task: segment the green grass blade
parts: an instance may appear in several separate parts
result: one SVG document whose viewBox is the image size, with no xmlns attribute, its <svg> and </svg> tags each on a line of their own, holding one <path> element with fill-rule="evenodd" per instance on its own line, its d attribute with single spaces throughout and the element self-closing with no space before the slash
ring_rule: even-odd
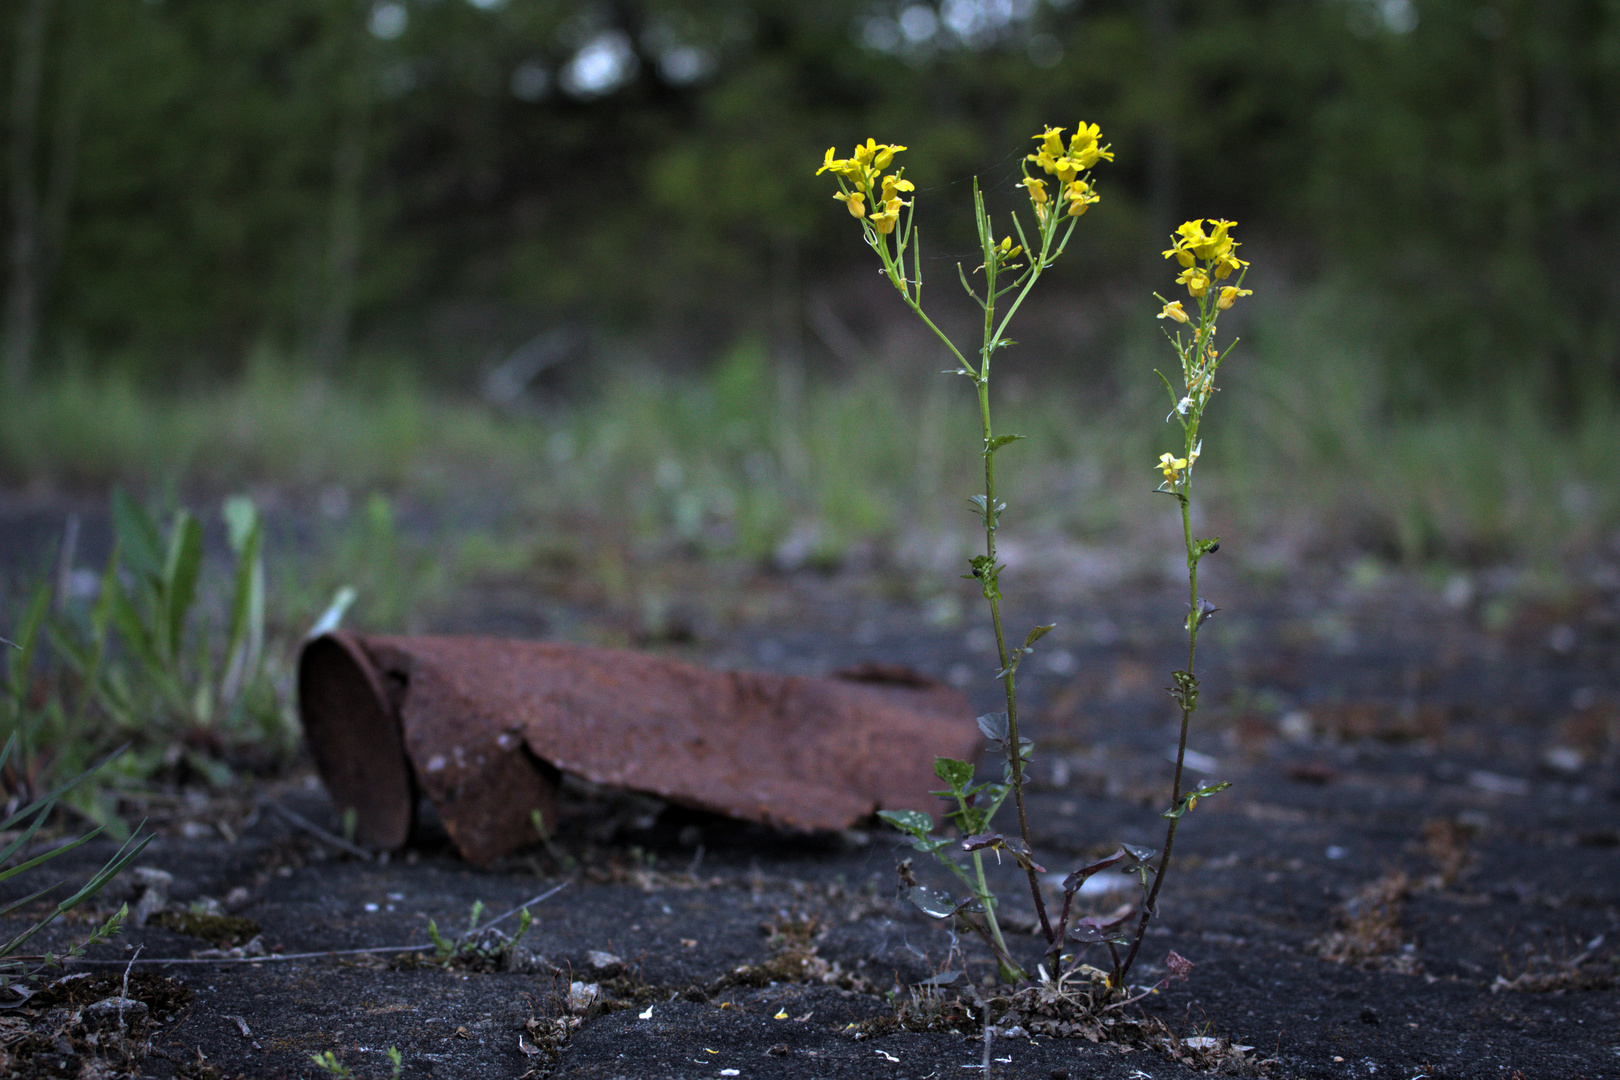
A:
<svg viewBox="0 0 1620 1080">
<path fill-rule="evenodd" d="M 93 896 L 114 876 L 143 851 L 154 837 L 148 835 L 137 844 L 134 837 L 125 843 L 109 862 L 75 894 L 58 903 L 51 913 L 0 946 L 0 958 L 8 957 L 60 915 Z M 92 833 L 53 853 L 57 854 L 75 847 L 89 839 Z"/>
<path fill-rule="evenodd" d="M 61 887 L 66 882 L 58 882 L 10 903 L 0 909 L 0 917 L 4 917 L 18 909 Z"/>
<path fill-rule="evenodd" d="M 55 803 L 48 803 L 40 807 L 39 812 L 34 821 L 18 836 L 0 850 L 0 866 L 6 862 L 29 841 L 42 825 Z M 4 879 L 17 871 L 0 872 L 0 881 Z"/>
<path fill-rule="evenodd" d="M 158 645 L 141 616 L 127 590 L 115 577 L 109 576 L 108 584 L 113 585 L 108 612 L 108 617 L 113 628 L 143 667 L 152 670 L 161 668 L 162 662 L 157 650 Z"/>
<path fill-rule="evenodd" d="M 152 517 L 120 488 L 114 490 L 112 498 L 115 540 L 130 569 L 146 578 L 155 578 L 160 574 L 162 565 L 161 544 L 158 528 Z"/>
<path fill-rule="evenodd" d="M 60 847 L 55 848 L 36 857 L 0 873 L 0 882 L 75 849 L 101 833 L 104 828 L 99 826 L 90 832 Z"/>
<path fill-rule="evenodd" d="M 43 803 L 53 802 L 65 793 L 75 788 L 82 782 L 130 748 L 127 743 L 114 750 L 88 769 L 31 802 L 0 822 L 0 831 L 8 829 L 16 823 L 31 814 Z"/>
<path fill-rule="evenodd" d="M 249 529 L 238 550 L 238 562 L 233 583 L 233 594 L 222 697 L 227 702 L 235 698 L 243 685 L 252 679 L 262 654 L 264 627 L 264 577 L 262 555 L 262 527 L 256 520 Z"/>
<path fill-rule="evenodd" d="M 8 650 L 7 692 L 14 710 L 12 718 L 19 731 L 27 709 L 29 685 L 40 628 L 49 607 L 50 596 L 48 588 L 42 585 L 35 588 L 12 639 L 17 648 Z"/>
<path fill-rule="evenodd" d="M 108 862 L 79 891 L 58 904 L 58 912 L 65 912 L 92 897 L 132 861 L 139 856 L 155 837 L 151 834 L 143 838 L 133 835 Z M 136 834 L 145 824 L 144 819 L 142 825 L 137 827 Z"/>
<path fill-rule="evenodd" d="M 195 597 L 202 559 L 202 530 L 199 520 L 187 510 L 177 512 L 171 531 L 170 542 L 163 573 L 162 631 L 167 661 L 177 666 L 185 623 Z"/>
</svg>

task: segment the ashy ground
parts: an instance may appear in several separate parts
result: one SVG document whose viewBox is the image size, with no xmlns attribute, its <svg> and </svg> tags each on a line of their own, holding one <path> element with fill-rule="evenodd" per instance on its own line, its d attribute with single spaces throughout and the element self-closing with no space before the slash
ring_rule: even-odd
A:
<svg viewBox="0 0 1620 1080">
<path fill-rule="evenodd" d="M 1207 702 L 1192 737 L 1194 776 L 1234 782 L 1188 817 L 1137 979 L 1156 982 L 1170 949 L 1194 962 L 1190 977 L 1099 1023 L 995 988 L 984 954 L 896 897 L 896 863 L 915 854 L 882 829 L 790 837 L 610 792 L 575 789 L 558 840 L 479 870 L 461 861 L 431 826 L 409 852 L 361 859 L 292 820 L 341 829 L 313 775 L 175 803 L 140 862 L 98 905 L 144 901 L 151 918 L 19 1008 L 0 1013 L 0 1076 L 323 1076 L 310 1055 L 330 1051 L 358 1077 L 388 1077 L 394 1047 L 407 1077 L 712 1078 L 963 1077 L 1045 1078 L 1180 1078 L 1212 1070 L 1273 1077 L 1620 1078 L 1620 569 L 1597 558 L 1574 570 L 1559 595 L 1535 599 L 1508 574 L 1429 579 L 1370 568 L 1221 577 L 1202 662 Z M 1008 604 L 1021 621 L 1060 623 L 1025 670 L 1030 730 L 1037 743 L 1030 802 L 1037 856 L 1058 875 L 1122 841 L 1158 847 L 1174 737 L 1165 677 L 1176 664 L 1183 595 L 1149 577 L 1090 582 L 1053 574 Z M 996 706 L 987 636 L 935 598 L 925 602 L 874 570 L 833 575 L 762 573 L 691 582 L 736 596 L 736 618 L 696 618 L 683 654 L 712 665 L 821 673 L 864 658 L 907 664 L 964 686 L 981 712 Z M 486 615 L 463 607 L 453 626 L 574 633 L 594 616 L 576 609 L 568 625 L 517 586 L 489 590 Z M 530 930 L 513 947 L 514 914 L 440 961 L 427 933 L 429 919 L 449 937 L 539 896 Z M 1011 866 L 998 868 L 1011 926 L 1031 920 Z M 1100 913 L 1133 899 L 1123 875 L 1086 899 Z M 939 871 L 916 857 L 915 873 L 933 881 Z M 60 943 L 83 922 L 50 931 Z"/>
</svg>

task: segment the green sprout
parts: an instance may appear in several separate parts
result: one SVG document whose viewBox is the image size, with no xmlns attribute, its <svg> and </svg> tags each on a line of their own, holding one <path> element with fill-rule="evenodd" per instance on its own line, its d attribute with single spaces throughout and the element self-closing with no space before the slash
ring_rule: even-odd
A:
<svg viewBox="0 0 1620 1080">
<path fill-rule="evenodd" d="M 332 1077 L 342 1080 L 355 1080 L 355 1073 L 339 1059 L 333 1051 L 328 1050 L 321 1053 L 310 1055 L 312 1062 Z M 399 1080 L 403 1070 L 403 1056 L 396 1046 L 391 1046 L 387 1052 L 391 1065 L 390 1080 Z"/>
</svg>

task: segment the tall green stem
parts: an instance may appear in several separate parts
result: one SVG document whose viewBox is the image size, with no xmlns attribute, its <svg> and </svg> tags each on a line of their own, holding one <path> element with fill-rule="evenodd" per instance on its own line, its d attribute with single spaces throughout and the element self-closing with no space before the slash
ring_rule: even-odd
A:
<svg viewBox="0 0 1620 1080">
<path fill-rule="evenodd" d="M 985 876 L 982 852 L 974 851 L 972 855 L 975 872 L 978 897 L 985 910 L 987 926 L 998 954 L 997 958 L 1003 979 L 1016 980 L 1026 978 L 1025 973 L 1012 957 L 1004 939 L 995 912 L 995 899 Z"/>
<path fill-rule="evenodd" d="M 1192 466 L 1198 441 L 1201 406 L 1191 406 L 1191 416 L 1183 421 L 1184 437 L 1183 455 L 1187 463 L 1185 478 L 1176 483 L 1172 492 L 1179 501 L 1188 573 L 1187 657 L 1184 682 L 1180 686 L 1180 723 L 1170 802 L 1171 811 L 1163 849 L 1130 948 L 1123 960 L 1118 960 L 1110 980 L 1115 987 L 1122 986 L 1143 942 L 1147 927 L 1156 912 L 1156 902 L 1169 867 L 1181 815 L 1182 784 L 1190 717 L 1196 709 L 1197 696 L 1195 666 L 1197 634 L 1203 618 L 1198 589 L 1198 570 L 1203 551 L 1192 534 L 1190 507 L 1192 483 Z M 1212 337 L 1214 324 L 1208 295 L 1200 300 L 1200 325 L 1192 347 L 1194 362 L 1203 361 Z M 1190 380 L 1192 370 L 1184 356 L 1183 367 Z"/>
</svg>

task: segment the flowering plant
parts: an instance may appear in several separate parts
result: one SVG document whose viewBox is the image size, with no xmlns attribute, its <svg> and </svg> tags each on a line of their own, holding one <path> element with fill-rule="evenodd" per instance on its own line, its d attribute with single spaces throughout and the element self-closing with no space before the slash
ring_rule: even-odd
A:
<svg viewBox="0 0 1620 1080">
<path fill-rule="evenodd" d="M 937 834 L 932 816 L 916 810 L 885 810 L 879 815 L 912 838 L 913 847 L 937 857 L 967 890 L 965 899 L 919 884 L 903 865 L 901 886 L 916 907 L 975 932 L 992 951 L 1003 979 L 1023 982 L 1030 977 L 1006 943 L 983 862 L 986 853 L 1009 857 L 1025 872 L 1051 972 L 1060 983 L 1082 967 L 1068 946 L 1106 943 L 1114 962 L 1106 985 L 1122 989 L 1153 913 L 1180 817 L 1225 784 L 1181 791 L 1188 722 L 1196 703 L 1197 682 L 1192 673 L 1197 629 L 1213 610 L 1197 596 L 1196 562 L 1218 546 L 1218 541 L 1191 539 L 1189 510 L 1192 466 L 1199 454 L 1198 428 L 1222 355 L 1212 349 L 1216 318 L 1240 296 L 1244 262 L 1236 258 L 1230 222 L 1218 221 L 1207 234 L 1201 220 L 1182 225 L 1169 252 L 1184 268 L 1178 280 L 1199 303 L 1198 329 L 1191 341 L 1173 338 L 1182 360 L 1186 394 L 1171 394 L 1187 440 L 1180 456 L 1167 453 L 1160 458 L 1164 490 L 1181 501 L 1192 581 L 1188 668 L 1175 674 L 1172 692 L 1182 709 L 1181 735 L 1164 853 L 1130 845 L 1066 875 L 1055 919 L 1047 901 L 1031 845 L 1025 782 L 1034 744 L 1020 733 L 1016 688 L 1018 667 L 1053 625 L 1035 626 L 1011 649 L 1003 624 L 997 537 L 1007 505 L 995 493 L 996 454 L 1022 436 L 996 433 L 991 420 L 990 383 L 995 354 L 1009 344 L 1007 327 L 1041 276 L 1065 250 L 1080 217 L 1101 200 L 1092 183 L 1092 167 L 1115 157 L 1095 124 L 1081 123 L 1066 141 L 1061 128 L 1047 128 L 1033 138 L 1039 148 L 1021 161 L 1022 183 L 1034 217 L 1033 232 L 1012 214 L 1012 233 L 997 241 L 976 180 L 973 189 L 982 281 L 976 284 L 958 263 L 960 284 L 983 312 L 982 341 L 971 360 L 923 311 L 920 236 L 912 221 L 914 185 L 893 162 L 906 147 L 868 140 L 843 159 L 830 147 L 817 174 L 832 172 L 840 190 L 834 195 L 861 224 L 862 233 L 900 297 L 955 357 L 953 373 L 967 378 L 977 391 L 985 485 L 967 500 L 984 527 L 984 552 L 970 557 L 967 577 L 977 581 L 990 613 L 1007 709 L 978 718 L 979 729 L 1003 760 L 1001 779 L 975 783 L 972 763 L 938 758 L 934 770 L 946 787 L 938 793 L 955 807 L 945 815 L 957 837 Z M 1138 875 L 1145 896 L 1134 936 L 1120 929 L 1127 919 L 1072 918 L 1075 896 L 1088 878 L 1112 867 Z M 1010 795 L 1019 821 L 1016 836 L 993 830 L 993 819 Z M 1181 303 L 1162 299 L 1161 318 L 1192 324 Z M 1184 978 L 1186 962 L 1172 954 L 1174 971 Z M 1238 272 L 1237 284 L 1210 289 Z"/>
</svg>

